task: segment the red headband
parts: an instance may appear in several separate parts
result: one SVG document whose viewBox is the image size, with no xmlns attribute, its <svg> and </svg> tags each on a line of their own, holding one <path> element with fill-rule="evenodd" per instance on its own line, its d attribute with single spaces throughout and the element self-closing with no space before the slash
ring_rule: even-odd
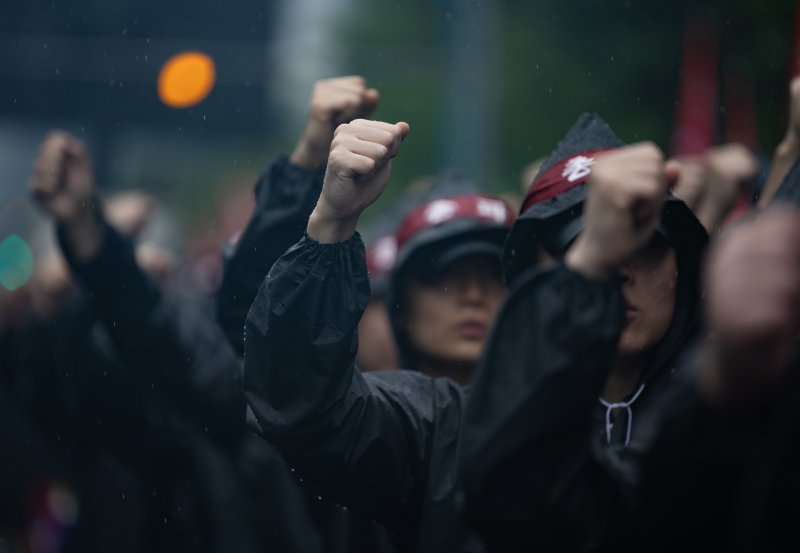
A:
<svg viewBox="0 0 800 553">
<path fill-rule="evenodd" d="M 534 205 L 554 197 L 585 182 L 591 173 L 591 168 L 595 161 L 595 154 L 609 150 L 614 148 L 598 148 L 576 153 L 563 159 L 551 167 L 545 172 L 537 177 L 527 193 L 520 211 L 521 215 Z"/>
<path fill-rule="evenodd" d="M 515 216 L 513 210 L 504 200 L 490 195 L 478 194 L 471 194 L 434 200 L 417 207 L 404 218 L 397 232 L 397 246 L 399 250 L 411 238 L 419 232 L 426 229 L 454 219 L 469 219 L 489 222 L 508 227 L 513 223 Z"/>
</svg>

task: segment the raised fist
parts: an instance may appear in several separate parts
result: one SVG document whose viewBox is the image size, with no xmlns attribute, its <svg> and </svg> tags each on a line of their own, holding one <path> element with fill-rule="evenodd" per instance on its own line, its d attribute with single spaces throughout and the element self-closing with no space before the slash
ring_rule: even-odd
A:
<svg viewBox="0 0 800 553">
<path fill-rule="evenodd" d="M 588 191 L 584 209 L 584 230 L 567 253 L 566 263 L 574 269 L 592 278 L 608 278 L 617 272 L 623 264 L 647 244 L 655 229 L 669 185 L 677 179 L 678 169 L 676 164 L 665 164 L 661 151 L 653 143 L 639 143 L 598 156 L 587 183 Z"/>
<path fill-rule="evenodd" d="M 314 87 L 305 129 L 290 158 L 293 164 L 311 170 L 323 167 L 327 159 L 335 129 L 341 124 L 350 122 L 355 119 L 369 117 L 377 106 L 379 95 L 378 90 L 367 88 L 364 78 L 359 76 L 349 76 L 316 81 Z"/>
<path fill-rule="evenodd" d="M 91 158 L 84 143 L 78 139 L 62 131 L 53 131 L 47 135 L 40 149 L 29 184 L 30 194 L 42 210 L 64 229 L 68 241 L 79 259 L 87 260 L 96 253 L 102 243 L 103 230 L 95 211 L 97 201 L 95 177 Z"/>
<path fill-rule="evenodd" d="M 380 196 L 388 180 L 391 169 L 391 160 L 397 153 L 402 142 L 410 128 L 404 121 L 395 124 L 360 119 L 341 125 L 336 129 L 331 148 L 321 195 L 309 221 L 308 235 L 321 242 L 339 242 L 348 239 L 354 231 L 360 214 Z"/>
<path fill-rule="evenodd" d="M 673 190 L 674 194 L 683 200 L 690 206 L 710 234 L 716 232 L 741 195 L 748 192 L 758 168 L 756 157 L 745 147 L 739 144 L 728 144 L 711 148 L 703 158 L 680 159 L 680 177 Z"/>
<path fill-rule="evenodd" d="M 756 219 L 748 220 L 735 226 L 715 243 L 710 254 L 706 271 L 707 321 L 712 338 L 708 345 L 709 354 L 700 368 L 701 390 L 709 397 L 722 403 L 746 404 L 759 401 L 773 388 L 787 368 L 800 327 L 800 215 L 788 209 L 767 210 Z"/>
<path fill-rule="evenodd" d="M 40 208 L 59 224 L 68 226 L 93 215 L 95 196 L 95 179 L 92 161 L 84 143 L 78 139 L 62 131 L 52 131 L 46 137 L 40 149 L 29 184 L 30 193 Z"/>
</svg>

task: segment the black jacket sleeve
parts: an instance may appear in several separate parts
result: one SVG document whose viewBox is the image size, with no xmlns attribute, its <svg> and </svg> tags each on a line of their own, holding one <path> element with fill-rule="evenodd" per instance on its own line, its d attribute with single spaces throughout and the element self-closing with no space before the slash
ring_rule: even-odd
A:
<svg viewBox="0 0 800 553">
<path fill-rule="evenodd" d="M 104 239 L 100 250 L 90 261 L 78 262 L 61 232 L 59 238 L 65 257 L 90 301 L 92 308 L 111 336 L 115 353 L 126 368 L 145 388 L 162 394 L 192 417 L 223 443 L 235 437 L 229 429 L 239 427 L 244 415 L 244 402 L 241 392 L 241 364 L 228 346 L 211 313 L 202 307 L 202 302 L 177 297 L 161 290 L 137 264 L 132 243 L 104 221 Z"/>
<path fill-rule="evenodd" d="M 223 278 L 217 297 L 217 319 L 235 350 L 241 355 L 244 350 L 244 325 L 247 314 L 260 285 L 275 260 L 303 235 L 309 216 L 315 205 L 320 193 L 325 171 L 309 171 L 292 165 L 286 156 L 280 156 L 264 172 L 256 187 L 256 207 L 251 219 L 230 254 L 226 256 Z"/>
<path fill-rule="evenodd" d="M 357 345 L 357 325 L 370 296 L 363 241 L 357 234 L 345 243 L 321 244 L 305 237 L 276 262 L 258 293 L 247 319 L 245 347 L 245 394 L 249 405 L 248 418 L 255 430 L 278 447 L 292 466 L 342 503 L 397 529 L 399 524 L 413 524 L 411 513 L 418 515 L 431 454 L 430 445 L 437 428 L 436 412 L 460 400 L 444 383 L 404 370 L 377 376 L 363 375 L 353 366 Z"/>
<path fill-rule="evenodd" d="M 539 547 L 576 551 L 591 550 L 607 529 L 602 519 L 621 498 L 613 474 L 602 460 L 605 449 L 593 445 L 592 413 L 612 362 L 623 321 L 623 303 L 617 282 L 593 282 L 564 267 L 543 271 L 534 270 L 511 292 L 499 316 L 468 402 L 462 433 L 460 457 L 466 516 L 486 541 L 490 551 L 532 551 Z"/>
</svg>

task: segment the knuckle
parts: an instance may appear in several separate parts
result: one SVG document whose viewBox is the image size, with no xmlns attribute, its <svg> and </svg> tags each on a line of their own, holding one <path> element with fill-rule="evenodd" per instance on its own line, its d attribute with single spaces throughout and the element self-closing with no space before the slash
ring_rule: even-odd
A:
<svg viewBox="0 0 800 553">
<path fill-rule="evenodd" d="M 645 141 L 640 144 L 640 149 L 642 153 L 648 156 L 659 160 L 663 160 L 663 154 L 661 150 L 654 142 L 650 141 Z"/>
<path fill-rule="evenodd" d="M 334 140 L 336 140 L 340 135 L 348 133 L 352 131 L 351 123 L 344 123 L 339 125 L 338 125 L 334 132 Z"/>
</svg>

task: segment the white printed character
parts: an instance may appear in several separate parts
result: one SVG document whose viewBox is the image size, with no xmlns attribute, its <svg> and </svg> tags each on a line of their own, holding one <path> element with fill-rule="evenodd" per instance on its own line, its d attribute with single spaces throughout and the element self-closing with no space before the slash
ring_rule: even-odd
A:
<svg viewBox="0 0 800 553">
<path fill-rule="evenodd" d="M 507 214 L 505 206 L 502 201 L 483 198 L 479 198 L 476 205 L 476 210 L 479 216 L 489 219 L 501 224 L 506 222 Z"/>
<path fill-rule="evenodd" d="M 595 164 L 595 159 L 587 156 L 579 155 L 569 160 L 566 165 L 562 173 L 562 176 L 567 178 L 568 182 L 574 182 L 587 176 L 591 173 L 591 167 Z"/>
<path fill-rule="evenodd" d="M 425 219 L 429 224 L 434 225 L 445 221 L 452 218 L 457 211 L 458 205 L 455 201 L 449 200 L 437 200 L 429 205 L 426 209 L 424 215 Z"/>
</svg>

